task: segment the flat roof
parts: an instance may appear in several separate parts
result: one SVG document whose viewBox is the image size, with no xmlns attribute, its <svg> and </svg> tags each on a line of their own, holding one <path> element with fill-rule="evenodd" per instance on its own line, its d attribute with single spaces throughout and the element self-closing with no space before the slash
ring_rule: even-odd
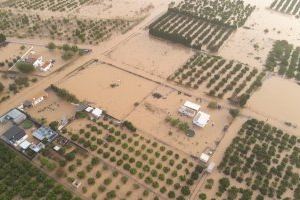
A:
<svg viewBox="0 0 300 200">
<path fill-rule="evenodd" d="M 17 126 L 14 125 L 3 134 L 3 137 L 8 140 L 14 143 L 17 141 L 18 141 L 23 138 L 26 134 L 25 131 Z"/>
<path fill-rule="evenodd" d="M 23 149 L 26 150 L 24 149 L 30 148 L 28 147 L 32 144 L 28 141 L 26 140 L 22 142 L 19 146 Z"/>
<path fill-rule="evenodd" d="M 206 163 L 209 161 L 210 157 L 208 154 L 202 153 L 200 156 L 200 160 Z"/>
<path fill-rule="evenodd" d="M 193 123 L 198 126 L 203 128 L 204 127 L 205 127 L 210 119 L 210 115 L 203 112 L 199 111 L 193 120 Z"/>
<path fill-rule="evenodd" d="M 40 128 L 35 131 L 34 130 L 33 136 L 39 140 L 41 141 L 45 139 L 45 137 L 48 141 L 49 142 L 53 140 L 58 134 L 59 133 L 57 133 L 50 128 L 48 127 L 41 126 Z"/>
<path fill-rule="evenodd" d="M 93 109 L 93 107 L 88 107 L 84 110 L 87 112 L 91 112 Z"/>
<path fill-rule="evenodd" d="M 95 108 L 92 112 L 92 114 L 98 117 L 100 117 L 101 116 L 103 111 L 101 109 L 97 108 Z"/>
<path fill-rule="evenodd" d="M 188 101 L 187 100 L 184 104 L 185 107 L 198 111 L 201 107 L 201 106 L 192 102 Z"/>
</svg>

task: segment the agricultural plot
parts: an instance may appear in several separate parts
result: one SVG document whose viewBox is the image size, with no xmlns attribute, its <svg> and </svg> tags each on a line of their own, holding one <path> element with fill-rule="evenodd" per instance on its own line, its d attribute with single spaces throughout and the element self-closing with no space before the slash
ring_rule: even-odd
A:
<svg viewBox="0 0 300 200">
<path fill-rule="evenodd" d="M 15 199 L 29 199 L 33 200 L 40 199 L 78 200 L 81 199 L 73 196 L 71 192 L 65 190 L 62 186 L 58 184 L 37 168 L 32 165 L 27 161 L 22 158 L 15 152 L 10 149 L 6 145 L 1 142 L 0 147 L 1 154 L 0 155 L 0 170 L 1 174 L 0 183 L 0 199 L 10 200 Z"/>
<path fill-rule="evenodd" d="M 119 19 L 108 19 L 90 20 L 82 19 L 66 18 L 60 19 L 52 17 L 47 19 L 43 19 L 38 15 L 16 14 L 12 12 L 0 10 L 0 28 L 6 36 L 19 37 L 32 37 L 36 36 L 67 41 L 83 43 L 96 44 L 109 38 L 115 33 L 120 33 L 130 28 L 133 22 Z"/>
<path fill-rule="evenodd" d="M 280 12 L 292 15 L 299 17 L 300 11 L 300 1 L 298 0 L 274 0 L 270 6 L 270 8 Z"/>
<path fill-rule="evenodd" d="M 227 97 L 242 106 L 244 106 L 249 98 L 251 93 L 258 87 L 260 87 L 262 79 L 265 75 L 264 73 L 259 71 L 244 64 L 231 60 L 229 61 L 217 56 L 212 56 L 204 53 L 200 53 L 189 59 L 187 63 L 177 70 L 174 74 L 169 77 L 169 79 L 179 84 L 195 89 L 199 89 L 200 87 L 205 90 L 208 95 L 220 98 Z"/>
<path fill-rule="evenodd" d="M 203 168 L 195 161 L 188 156 L 182 154 L 171 149 L 165 145 L 150 138 L 141 135 L 137 133 L 132 133 L 126 131 L 119 128 L 105 120 L 98 120 L 96 123 L 91 121 L 83 127 L 78 130 L 71 129 L 72 123 L 68 128 L 68 136 L 72 140 L 93 152 L 102 160 L 108 163 L 118 170 L 128 174 L 128 175 L 136 180 L 139 184 L 143 185 L 158 196 L 162 196 L 166 198 L 188 199 L 191 193 L 197 184 L 201 175 Z"/>
<path fill-rule="evenodd" d="M 297 78 L 295 79 L 300 80 L 300 47 L 295 47 L 291 44 L 290 44 L 286 41 L 282 40 L 280 41 L 276 41 L 273 45 L 273 47 L 271 51 L 270 51 L 265 65 L 267 70 L 274 72 L 276 72 L 280 75 L 290 79 L 293 78 Z"/>
<path fill-rule="evenodd" d="M 149 26 L 149 32 L 150 34 L 177 42 L 193 48 L 200 49 L 205 46 L 208 49 L 212 51 L 217 51 L 233 32 L 237 27 L 243 26 L 255 7 L 245 3 L 242 1 L 230 1 L 220 2 L 215 0 L 211 1 L 186 0 L 176 5 L 172 4 L 169 8 L 166 14 L 165 14 Z"/>
<path fill-rule="evenodd" d="M 92 0 L 19 0 L 13 1 L 9 0 L 4 2 L 3 1 L 2 6 L 4 6 L 14 8 L 32 10 L 48 10 L 54 12 L 56 11 L 61 12 L 71 11 L 87 3 Z"/>
<path fill-rule="evenodd" d="M 218 196 L 229 195 L 232 191 L 229 179 L 234 179 L 241 185 L 245 186 L 247 188 L 249 199 L 253 199 L 256 197 L 252 193 L 259 193 L 257 199 L 269 198 L 272 199 L 300 199 L 300 184 L 299 180 L 300 172 L 300 158 L 299 160 L 300 151 L 299 147 L 300 139 L 293 135 L 290 135 L 281 130 L 266 123 L 255 119 L 251 119 L 246 122 L 239 131 L 237 136 L 233 139 L 233 141 L 225 152 L 223 159 L 218 168 L 229 178 L 223 178 L 220 182 Z"/>
<path fill-rule="evenodd" d="M 60 137 L 48 148 L 44 150 L 43 154 L 36 159 L 36 162 L 44 167 L 48 173 L 52 173 L 56 178 L 63 180 L 88 199 L 115 199 L 113 198 L 121 199 L 124 197 L 132 199 L 138 199 L 137 196 L 142 196 L 146 199 L 153 199 L 154 195 L 144 187 L 137 184 L 134 180 L 103 162 L 96 156 L 83 150 L 72 143 L 69 142 L 65 143 L 66 139 L 62 137 Z M 58 144 L 61 148 L 59 151 L 55 151 L 53 147 Z"/>
</svg>

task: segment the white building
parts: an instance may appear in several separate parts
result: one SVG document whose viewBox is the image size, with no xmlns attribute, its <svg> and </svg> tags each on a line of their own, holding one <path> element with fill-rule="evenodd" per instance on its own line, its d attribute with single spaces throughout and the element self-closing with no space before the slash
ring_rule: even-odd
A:
<svg viewBox="0 0 300 200">
<path fill-rule="evenodd" d="M 188 101 L 186 101 L 183 106 L 180 107 L 178 111 L 178 112 L 182 114 L 190 117 L 194 117 L 201 107 L 201 106 L 192 102 Z"/>
<path fill-rule="evenodd" d="M 19 145 L 21 148 L 21 149 L 25 150 L 29 148 L 31 144 L 29 141 L 25 140 Z"/>
<path fill-rule="evenodd" d="M 96 118 L 102 117 L 101 116 L 103 112 L 104 111 L 98 108 L 96 108 L 92 111 L 92 115 Z"/>
<path fill-rule="evenodd" d="M 196 125 L 202 128 L 204 128 L 206 126 L 210 119 L 210 115 L 203 112 L 199 111 L 195 117 L 194 116 L 193 123 Z"/>
<path fill-rule="evenodd" d="M 35 68 L 41 70 L 39 71 L 48 72 L 50 70 L 53 65 L 54 64 L 50 61 L 46 61 L 46 62 L 44 61 L 42 56 L 36 56 L 32 55 L 35 54 L 31 52 L 31 54 L 24 60 L 28 63 L 32 64 Z"/>
<path fill-rule="evenodd" d="M 214 162 L 211 162 L 206 169 L 206 170 L 208 173 L 212 173 L 216 165 Z"/>
<path fill-rule="evenodd" d="M 88 107 L 84 110 L 89 113 L 93 111 L 94 108 L 92 107 Z"/>
<path fill-rule="evenodd" d="M 208 154 L 204 153 L 203 152 L 200 156 L 200 161 L 205 162 L 203 163 L 208 163 L 208 162 L 210 158 L 210 156 Z"/>
</svg>

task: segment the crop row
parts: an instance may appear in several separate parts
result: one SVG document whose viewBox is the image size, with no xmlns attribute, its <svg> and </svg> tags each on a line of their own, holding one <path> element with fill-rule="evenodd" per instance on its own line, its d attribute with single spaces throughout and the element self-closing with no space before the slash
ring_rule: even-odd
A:
<svg viewBox="0 0 300 200">
<path fill-rule="evenodd" d="M 217 0 L 185 0 L 176 5 L 174 4 L 168 9 L 172 10 L 202 19 L 216 24 L 223 25 L 227 27 L 236 28 L 242 26 L 244 24 L 255 8 L 256 7 L 249 4 L 245 4 L 243 0 L 225 0 L 221 1 Z"/>
<path fill-rule="evenodd" d="M 271 5 L 270 8 L 278 11 L 281 12 L 297 16 L 298 17 L 299 17 L 300 11 L 300 0 L 274 0 Z"/>
<path fill-rule="evenodd" d="M 21 9 L 36 10 L 46 10 L 63 12 L 66 11 L 70 11 L 77 8 L 82 5 L 90 1 L 91 0 L 18 0 L 14 1 L 7 1 L 2 4 L 5 6 Z"/>
<path fill-rule="evenodd" d="M 281 40 L 275 42 L 271 51 L 270 51 L 265 65 L 267 70 L 274 72 L 277 72 L 278 74 L 287 78 L 295 78 L 300 81 L 300 47 L 294 47 L 291 43 L 290 45 L 287 41 Z"/>
<path fill-rule="evenodd" d="M 241 183 L 245 183 L 248 189 L 252 190 L 251 194 L 255 191 L 261 194 L 258 196 L 265 196 L 271 199 L 299 199 L 300 195 L 300 175 L 299 171 L 300 165 L 300 150 L 299 148 L 300 138 L 286 133 L 281 130 L 266 123 L 255 119 L 251 119 L 246 122 L 239 131 L 237 136 L 233 140 L 231 144 L 226 150 L 223 159 L 218 168 L 221 171 L 227 176 Z M 221 196 L 224 191 L 225 187 L 229 187 L 224 185 L 219 188 L 219 196 Z M 264 199 L 260 197 L 259 199 Z"/>
<path fill-rule="evenodd" d="M 121 32 L 127 30 L 133 23 L 128 21 L 117 19 L 86 20 L 88 19 L 81 20 L 74 18 L 65 18 L 61 19 L 52 17 L 47 19 L 43 19 L 38 15 L 15 14 L 11 12 L 5 11 L 0 11 L 0 29 L 8 36 L 15 36 L 30 37 L 34 36 L 47 37 L 53 39 L 57 39 L 66 41 L 79 42 L 85 43 L 96 44 L 110 37 L 113 33 L 117 32 Z"/>
<path fill-rule="evenodd" d="M 218 25 L 190 16 L 171 11 L 168 12 L 151 25 L 149 31 L 152 35 L 171 40 L 185 45 L 193 48 L 200 49 L 205 46 L 211 51 L 218 51 L 221 46 L 229 37 L 232 34 L 233 30 L 220 25 Z"/>
<path fill-rule="evenodd" d="M 232 60 L 230 61 L 224 59 L 218 56 L 213 56 L 203 53 L 199 53 L 194 56 L 185 64 L 174 73 L 169 79 L 179 84 L 196 89 L 200 88 L 200 85 L 204 85 L 208 95 L 223 98 L 228 92 L 230 97 L 239 97 L 245 94 L 251 94 L 257 84 L 258 77 L 262 78 L 257 69 L 253 68 L 253 69 L 246 65 Z M 243 106 L 246 102 L 242 103 L 242 107 Z"/>
<path fill-rule="evenodd" d="M 127 171 L 132 176 L 141 181 L 149 187 L 162 195 L 166 195 L 170 198 L 178 197 L 181 199 L 185 199 L 190 193 L 195 184 L 199 178 L 203 168 L 197 165 L 194 161 L 187 157 L 186 158 L 152 139 L 148 139 L 138 134 L 131 134 L 121 133 L 117 128 L 105 123 L 105 122 L 100 121 L 93 124 L 88 124 L 86 128 L 82 128 L 78 133 L 74 133 L 71 135 L 71 139 L 79 144 L 96 152 L 103 159 L 115 166 L 119 169 Z"/>
<path fill-rule="evenodd" d="M 21 199 L 28 199 L 33 200 L 44 199 L 73 200 L 81 200 L 77 197 L 73 197 L 72 193 L 64 189 L 62 185 L 57 184 L 54 180 L 50 178 L 40 170 L 32 165 L 26 160 L 20 157 L 17 153 L 13 151 L 7 146 L 1 142 L 0 145 L 0 199 L 6 200 Z"/>
</svg>

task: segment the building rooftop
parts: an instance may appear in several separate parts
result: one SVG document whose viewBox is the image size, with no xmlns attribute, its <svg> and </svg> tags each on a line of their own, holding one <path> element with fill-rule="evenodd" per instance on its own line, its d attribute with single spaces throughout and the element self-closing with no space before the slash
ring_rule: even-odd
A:
<svg viewBox="0 0 300 200">
<path fill-rule="evenodd" d="M 203 112 L 199 111 L 193 120 L 193 123 L 198 126 L 203 128 L 204 127 L 205 127 L 210 119 L 210 115 L 207 114 Z"/>
<path fill-rule="evenodd" d="M 20 123 L 26 119 L 26 115 L 17 109 L 13 109 L 11 110 L 5 115 L 6 117 L 7 118 L 14 121 L 16 123 Z"/>
<path fill-rule="evenodd" d="M 4 139 L 12 143 L 14 143 L 18 141 L 23 138 L 26 134 L 25 131 L 17 126 L 12 126 L 11 128 L 6 131 L 3 135 Z"/>
<path fill-rule="evenodd" d="M 103 111 L 101 109 L 97 108 L 95 108 L 92 112 L 92 114 L 96 117 L 100 117 L 102 115 Z"/>
<path fill-rule="evenodd" d="M 48 127 L 41 126 L 40 128 L 33 132 L 33 136 L 39 140 L 41 141 L 45 139 L 47 139 L 48 142 L 50 142 L 54 140 L 58 134 L 59 133 L 57 133 L 50 128 Z"/>
<path fill-rule="evenodd" d="M 201 106 L 192 102 L 188 101 L 187 100 L 184 104 L 184 106 L 193 110 L 198 111 L 201 107 Z"/>
</svg>

